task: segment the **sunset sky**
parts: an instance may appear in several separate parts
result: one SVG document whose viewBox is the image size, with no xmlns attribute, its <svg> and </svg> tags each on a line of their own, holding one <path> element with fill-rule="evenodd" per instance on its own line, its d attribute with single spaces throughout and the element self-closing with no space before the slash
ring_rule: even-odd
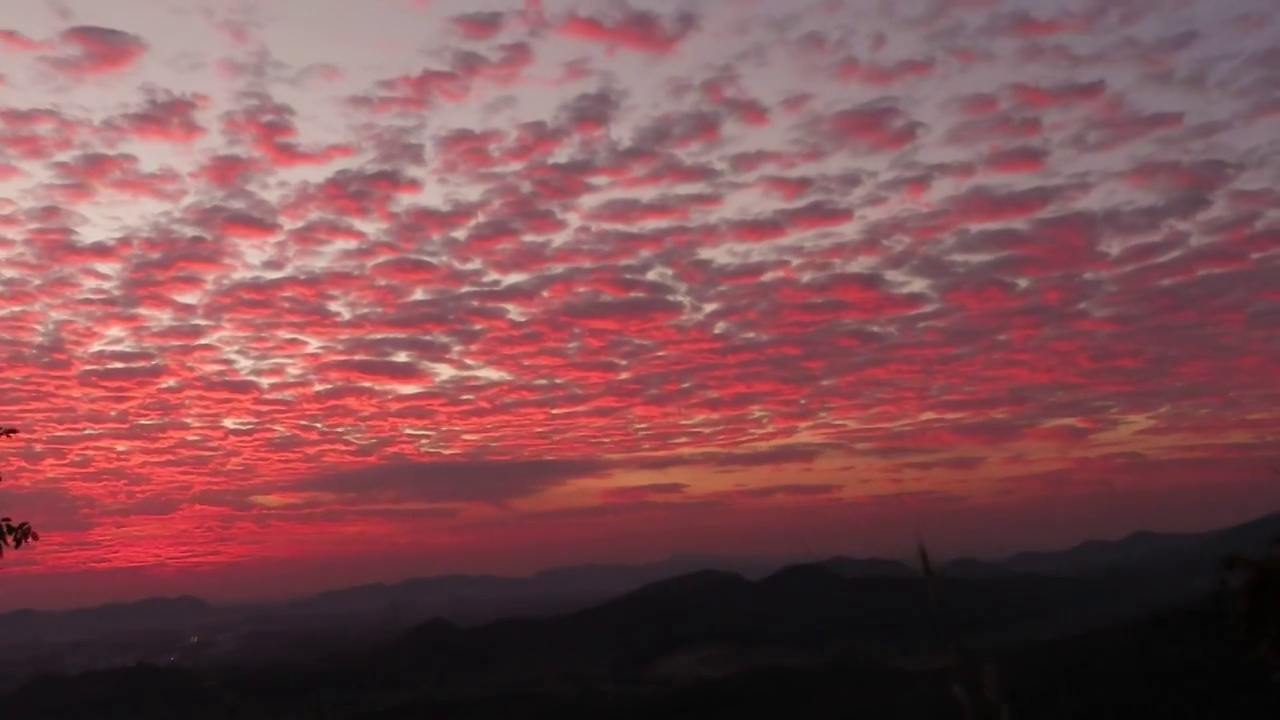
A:
<svg viewBox="0 0 1280 720">
<path fill-rule="evenodd" d="M 79 605 L 162 593 L 245 599 L 450 571 L 521 574 L 569 562 L 654 560 L 674 553 L 907 555 L 919 533 L 944 557 L 1059 546 L 1139 529 L 1204 529 L 1280 509 L 1280 251 L 1280 27 L 1272 0 L 784 0 L 470 2 L 462 0 L 6 0 L 0 42 L 0 423 L 23 432 L 0 443 L 0 508 L 37 526 L 42 542 L 0 560 L 7 591 L 0 608 Z"/>
</svg>

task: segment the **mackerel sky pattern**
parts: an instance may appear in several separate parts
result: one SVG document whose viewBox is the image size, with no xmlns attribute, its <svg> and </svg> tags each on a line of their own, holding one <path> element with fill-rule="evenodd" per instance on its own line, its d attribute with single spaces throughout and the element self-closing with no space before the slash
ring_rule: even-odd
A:
<svg viewBox="0 0 1280 720">
<path fill-rule="evenodd" d="M 4 512 L 35 522 L 43 542 L 2 562 L 25 589 L 0 605 L 69 605 L 162 592 L 243 598 L 445 571 L 526 572 L 566 562 L 652 559 L 676 552 L 905 555 L 920 531 L 945 555 L 1002 552 L 1151 529 L 1205 528 L 1266 512 L 1280 495 L 1280 26 L 1271 0 L 941 0 L 464 2 L 460 0 L 8 1 L 0 33 L 0 422 L 25 431 L 1 444 Z"/>
</svg>

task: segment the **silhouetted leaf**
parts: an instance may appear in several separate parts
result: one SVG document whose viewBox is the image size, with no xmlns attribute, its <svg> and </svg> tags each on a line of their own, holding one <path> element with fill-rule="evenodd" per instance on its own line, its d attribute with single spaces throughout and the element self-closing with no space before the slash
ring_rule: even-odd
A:
<svg viewBox="0 0 1280 720">
<path fill-rule="evenodd" d="M 25 521 L 15 525 L 12 517 L 0 517 L 0 556 L 3 556 L 2 547 L 9 547 L 12 541 L 12 547 L 17 548 L 34 541 L 38 539 L 38 535 L 32 531 L 30 523 Z M 11 437 L 19 432 L 16 428 L 6 427 L 0 427 L 0 437 Z"/>
</svg>

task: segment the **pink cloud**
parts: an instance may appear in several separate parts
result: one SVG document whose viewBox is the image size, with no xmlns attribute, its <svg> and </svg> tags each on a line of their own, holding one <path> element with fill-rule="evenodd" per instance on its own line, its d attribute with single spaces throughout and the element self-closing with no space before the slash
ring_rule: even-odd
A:
<svg viewBox="0 0 1280 720">
<path fill-rule="evenodd" d="M 7 568 L 46 589 L 72 574 L 162 586 L 148 568 L 176 568 L 168 581 L 232 585 L 276 562 L 313 567 L 354 557 L 343 522 L 359 520 L 361 540 L 386 549 L 378 572 L 404 576 L 451 564 L 524 571 L 584 546 L 596 553 L 767 549 L 759 524 L 865 526 L 867 537 L 845 536 L 841 553 L 899 543 L 900 527 L 924 517 L 959 546 L 988 549 L 1244 515 L 1257 507 L 1256 471 L 1274 454 L 1279 264 L 1271 123 L 1277 64 L 1266 42 L 1267 25 L 1227 73 L 1207 48 L 1244 41 L 1216 26 L 1185 32 L 1195 17 L 1134 7 L 1095 15 L 1007 13 L 991 3 L 945 2 L 890 25 L 877 15 L 846 38 L 837 11 L 661 15 L 636 10 L 441 14 L 427 6 L 426 53 L 386 44 L 357 52 L 360 22 L 316 21 L 332 42 L 307 47 L 306 58 L 280 46 L 281 20 L 255 26 L 213 56 L 181 38 L 77 27 L 46 42 L 0 32 L 10 64 L 0 105 L 0 390 L 13 421 L 32 432 L 5 446 L 5 480 L 50 541 Z M 102 73 L 136 73 L 139 93 L 99 92 Z M 49 68 L 88 82 L 35 86 Z M 308 576 L 309 583 L 344 582 L 355 576 Z"/>
<path fill-rule="evenodd" d="M 997 151 L 988 155 L 983 162 L 984 166 L 992 172 L 1012 174 L 1033 173 L 1043 170 L 1046 166 L 1046 162 L 1049 152 L 1040 148 L 1021 146 Z"/>
<path fill-rule="evenodd" d="M 847 57 L 839 65 L 838 74 L 842 79 L 861 82 L 870 85 L 884 87 L 894 85 L 915 78 L 925 77 L 933 73 L 936 63 L 934 59 L 905 59 L 889 65 L 863 62 L 853 57 Z"/>
<path fill-rule="evenodd" d="M 47 48 L 47 44 L 34 40 L 19 32 L 11 30 L 5 29 L 0 31 L 0 45 L 8 49 L 20 51 L 31 52 L 43 50 Z"/>
<path fill-rule="evenodd" d="M 113 116 L 105 120 L 103 124 L 108 131 L 118 133 L 131 139 L 183 143 L 193 142 L 204 136 L 206 131 L 197 118 L 198 113 L 209 105 L 209 98 L 205 95 L 197 93 L 183 95 L 157 90 L 149 93 L 142 106 L 133 111 Z"/>
<path fill-rule="evenodd" d="M 470 40 L 482 41 L 491 39 L 503 30 L 506 17 L 502 12 L 475 12 L 457 16 L 451 19 L 458 32 Z"/>
<path fill-rule="evenodd" d="M 558 32 L 567 36 L 601 43 L 612 48 L 624 48 L 636 51 L 661 54 L 670 52 L 697 28 L 697 17 L 691 14 L 678 15 L 670 25 L 653 13 L 633 11 L 611 21 L 571 14 L 558 25 Z"/>
<path fill-rule="evenodd" d="M 825 122 L 833 139 L 838 142 L 847 143 L 857 148 L 875 152 L 899 151 L 917 140 L 920 126 L 903 111 L 891 106 L 852 108 L 839 111 L 827 117 Z"/>
<path fill-rule="evenodd" d="M 60 43 L 72 50 L 72 54 L 47 58 L 48 65 L 70 77 L 81 77 L 121 72 L 135 66 L 148 49 L 147 43 L 140 37 L 120 30 L 94 26 L 76 26 L 63 31 L 58 38 Z"/>
</svg>

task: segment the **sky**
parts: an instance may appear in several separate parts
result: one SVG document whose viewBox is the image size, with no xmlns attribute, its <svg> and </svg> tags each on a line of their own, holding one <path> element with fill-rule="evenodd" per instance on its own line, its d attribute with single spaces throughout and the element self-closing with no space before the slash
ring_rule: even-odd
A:
<svg viewBox="0 0 1280 720">
<path fill-rule="evenodd" d="M 356 583 L 448 572 L 526 573 L 566 563 L 653 560 L 675 553 L 905 557 L 922 536 L 938 556 L 995 556 L 1139 530 L 1195 530 L 1244 521 L 1280 504 L 1280 22 L 1269 0 L 576 1 L 266 0 L 247 2 L 8 0 L 0 34 L 0 424 L 23 430 L 0 443 L 0 507 L 41 531 L 41 542 L 0 559 L 9 587 L 0 607 L 56 607 L 187 592 L 218 600 L 285 596 Z"/>
</svg>

